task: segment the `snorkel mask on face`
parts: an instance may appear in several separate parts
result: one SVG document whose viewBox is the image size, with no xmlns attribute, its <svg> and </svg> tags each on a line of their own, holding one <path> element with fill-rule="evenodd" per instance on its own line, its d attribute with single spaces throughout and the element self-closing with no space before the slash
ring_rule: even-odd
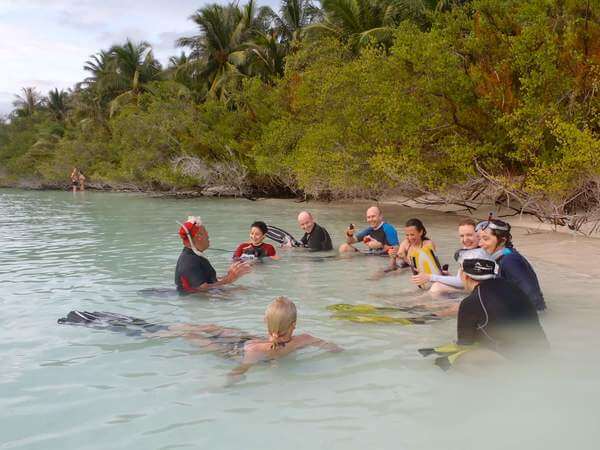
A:
<svg viewBox="0 0 600 450">
<path fill-rule="evenodd" d="M 201 252 L 196 248 L 193 241 L 193 237 L 199 233 L 202 226 L 202 221 L 201 217 L 197 216 L 189 216 L 186 222 L 183 224 L 177 221 L 175 222 L 180 225 L 179 234 L 183 240 L 187 239 L 193 252 L 199 256 L 203 256 Z"/>
</svg>

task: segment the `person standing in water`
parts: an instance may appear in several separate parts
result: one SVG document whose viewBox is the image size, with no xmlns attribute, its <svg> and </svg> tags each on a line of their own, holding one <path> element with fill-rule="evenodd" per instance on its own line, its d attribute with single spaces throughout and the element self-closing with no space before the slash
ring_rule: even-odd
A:
<svg viewBox="0 0 600 450">
<path fill-rule="evenodd" d="M 397 231 L 393 226 L 385 222 L 381 211 L 378 206 L 373 206 L 367 209 L 366 216 L 366 220 L 369 226 L 356 234 L 353 225 L 346 230 L 346 243 L 339 247 L 339 253 L 362 251 L 353 245 L 357 243 L 362 243 L 368 248 L 361 253 L 377 255 L 387 255 L 388 253 L 395 254 L 399 243 Z"/>
<path fill-rule="evenodd" d="M 248 273 L 251 269 L 247 263 L 241 262 L 233 263 L 224 277 L 218 279 L 215 270 L 206 257 L 202 254 L 210 245 L 209 236 L 199 217 L 190 216 L 186 222 L 180 226 L 179 233 L 184 246 L 178 260 L 175 271 L 175 283 L 180 293 L 192 293 L 233 283 L 242 276 Z"/>
<path fill-rule="evenodd" d="M 72 190 L 74 194 L 78 189 L 82 191 L 86 190 L 85 189 L 85 176 L 81 173 L 77 167 L 74 167 L 70 175 Z"/>
<path fill-rule="evenodd" d="M 298 216 L 298 223 L 300 227 L 304 232 L 304 234 L 300 241 L 303 247 L 312 252 L 321 251 L 328 251 L 332 250 L 332 243 L 331 238 L 327 230 L 316 223 L 311 213 L 303 210 Z"/>
<path fill-rule="evenodd" d="M 249 242 L 241 243 L 234 252 L 233 257 L 234 260 L 258 259 L 260 258 L 267 257 L 276 258 L 276 249 L 270 244 L 263 242 L 268 229 L 266 224 L 261 221 L 257 221 L 252 223 L 249 236 L 250 238 Z"/>
<path fill-rule="evenodd" d="M 531 300 L 538 311 L 542 311 L 546 309 L 546 304 L 540 286 L 537 275 L 528 260 L 521 255 L 514 247 L 512 242 L 511 227 L 509 223 L 499 220 L 495 220 L 491 219 L 479 223 L 476 228 L 479 234 L 479 244 L 482 249 L 486 251 L 490 258 L 496 261 L 499 266 L 499 276 L 512 282 L 518 286 Z"/>
</svg>

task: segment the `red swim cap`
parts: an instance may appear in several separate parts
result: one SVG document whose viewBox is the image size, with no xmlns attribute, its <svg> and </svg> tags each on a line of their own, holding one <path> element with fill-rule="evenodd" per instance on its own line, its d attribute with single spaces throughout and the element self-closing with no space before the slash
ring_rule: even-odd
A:
<svg viewBox="0 0 600 450">
<path fill-rule="evenodd" d="M 179 229 L 179 235 L 184 242 L 189 242 L 188 233 L 193 238 L 200 230 L 200 225 L 194 221 L 186 221 Z M 187 229 L 187 234 L 186 232 Z"/>
</svg>

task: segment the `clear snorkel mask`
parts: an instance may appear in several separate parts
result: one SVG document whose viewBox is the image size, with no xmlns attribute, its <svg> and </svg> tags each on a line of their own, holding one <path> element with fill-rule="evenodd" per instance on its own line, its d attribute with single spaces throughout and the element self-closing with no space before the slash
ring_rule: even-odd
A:
<svg viewBox="0 0 600 450">
<path fill-rule="evenodd" d="M 478 231 L 483 231 L 488 228 L 500 231 L 504 231 L 509 232 L 511 228 L 509 224 L 505 222 L 498 220 L 493 220 L 493 213 L 490 212 L 487 220 L 479 222 L 475 227 L 475 231 L 480 232 Z"/>
<path fill-rule="evenodd" d="M 194 253 L 199 256 L 203 256 L 202 252 L 197 249 L 194 244 L 193 239 L 187 227 L 183 224 L 178 221 L 175 222 L 180 225 L 184 230 L 191 248 Z M 189 216 L 185 223 L 191 223 L 200 227 L 203 225 L 202 220 L 200 216 Z"/>
</svg>

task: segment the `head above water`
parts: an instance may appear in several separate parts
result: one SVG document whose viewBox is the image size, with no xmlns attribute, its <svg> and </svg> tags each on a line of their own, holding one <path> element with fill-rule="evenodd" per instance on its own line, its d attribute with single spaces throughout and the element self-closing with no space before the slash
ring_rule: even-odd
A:
<svg viewBox="0 0 600 450">
<path fill-rule="evenodd" d="M 295 329 L 297 317 L 297 310 L 295 305 L 292 301 L 285 297 L 281 296 L 276 298 L 267 308 L 265 312 L 265 320 L 267 327 L 269 338 L 272 344 L 272 348 L 275 349 L 281 344 L 290 340 Z"/>
<path fill-rule="evenodd" d="M 424 225 L 421 220 L 414 218 L 408 220 L 405 224 L 405 235 L 411 245 L 418 245 L 423 241 L 428 239 L 426 229 Z"/>
<path fill-rule="evenodd" d="M 496 262 L 486 259 L 481 259 L 477 258 L 475 259 L 464 259 L 460 265 L 461 267 L 461 278 L 467 290 L 471 291 L 482 281 L 492 279 L 497 277 L 499 272 L 499 267 Z"/>
<path fill-rule="evenodd" d="M 383 221 L 383 214 L 378 206 L 372 206 L 367 209 L 366 214 L 366 221 L 372 228 L 376 228 L 380 226 Z"/>
<path fill-rule="evenodd" d="M 458 230 L 459 236 L 461 243 L 463 249 L 470 249 L 477 248 L 479 244 L 479 238 L 478 234 L 476 230 L 476 223 L 473 219 L 469 218 L 465 218 L 459 222 L 458 226 Z"/>
<path fill-rule="evenodd" d="M 178 233 L 182 240 L 185 247 L 201 252 L 207 249 L 210 243 L 208 233 L 202 223 L 202 219 L 198 216 L 189 216 L 186 222 L 181 225 Z"/>
<path fill-rule="evenodd" d="M 303 211 L 299 213 L 298 218 L 298 223 L 300 227 L 305 233 L 309 233 L 311 232 L 313 228 L 315 223 L 312 214 L 306 211 Z"/>
<path fill-rule="evenodd" d="M 263 241 L 266 234 L 268 230 L 267 225 L 262 221 L 256 221 L 251 224 L 250 235 L 250 239 L 253 244 L 258 245 Z"/>
<path fill-rule="evenodd" d="M 511 232 L 510 234 L 511 227 L 509 223 L 495 219 L 491 219 L 479 223 L 476 228 L 479 236 L 479 246 L 484 249 L 487 253 L 492 254 L 503 248 L 512 248 L 513 246 Z"/>
</svg>

